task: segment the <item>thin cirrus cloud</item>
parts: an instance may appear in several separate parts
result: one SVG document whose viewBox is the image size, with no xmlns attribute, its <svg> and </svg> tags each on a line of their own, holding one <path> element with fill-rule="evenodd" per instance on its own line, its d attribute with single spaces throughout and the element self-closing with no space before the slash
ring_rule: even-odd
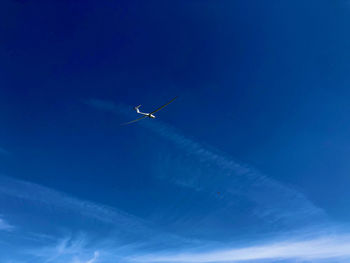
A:
<svg viewBox="0 0 350 263">
<path fill-rule="evenodd" d="M 0 231 L 12 231 L 14 228 L 15 227 L 11 225 L 2 218 L 0 216 Z"/>
<path fill-rule="evenodd" d="M 0 175 L 0 199 L 9 200 L 14 204 L 20 204 L 31 209 L 38 206 L 37 215 L 34 209 L 31 213 L 33 217 L 44 218 L 48 215 L 57 218 L 68 214 L 71 219 L 82 217 L 87 224 L 92 223 L 92 229 L 89 224 L 88 229 L 82 230 L 66 224 L 63 228 L 73 235 L 77 233 L 78 237 L 73 238 L 65 234 L 66 238 L 61 238 L 62 233 L 58 232 L 32 233 L 32 225 L 23 224 L 18 226 L 21 231 L 21 235 L 11 235 L 12 239 L 16 240 L 23 245 L 13 248 L 11 256 L 13 260 L 27 256 L 32 260 L 27 262 L 87 263 L 102 262 L 121 262 L 122 259 L 138 250 L 161 248 L 165 246 L 186 246 L 195 244 L 194 240 L 184 238 L 180 236 L 161 231 L 155 226 L 150 223 L 112 207 L 80 199 L 41 185 Z M 12 231 L 13 227 L 0 217 L 0 230 Z M 100 228 L 108 227 L 110 235 L 96 238 Z M 59 222 L 55 221 L 56 230 L 63 229 Z M 25 244 L 25 240 L 33 241 L 29 247 Z M 0 259 L 8 260 L 7 255 L 2 254 Z M 80 236 L 79 233 L 86 233 Z M 48 239 L 46 234 L 50 235 Z"/>
<path fill-rule="evenodd" d="M 59 263 L 63 262 L 76 263 L 93 263 L 97 261 L 99 257 L 100 251 L 88 248 L 87 239 L 83 234 L 75 238 L 68 237 L 61 239 L 55 244 L 32 249 L 26 251 L 28 255 L 33 256 L 35 260 L 46 262 L 55 262 Z"/>
<path fill-rule="evenodd" d="M 91 259 L 86 262 L 87 263 L 93 263 L 97 261 L 99 254 L 99 253 L 100 252 L 96 251 L 95 250 L 94 255 Z"/>
<path fill-rule="evenodd" d="M 97 221 L 100 226 L 108 226 L 116 236 L 114 240 L 124 244 L 136 242 L 136 246 L 140 246 L 145 245 L 149 246 L 153 244 L 159 247 L 162 242 L 166 239 L 168 245 L 172 244 L 175 245 L 180 244 L 184 245 L 189 244 L 193 244 L 195 241 L 191 239 L 187 239 L 180 236 L 159 230 L 156 226 L 149 222 L 115 208 L 90 201 L 80 199 L 44 186 L 29 182 L 5 176 L 0 176 L 0 198 L 5 197 L 14 200 L 22 200 L 29 207 L 39 206 L 40 216 L 44 213 L 49 212 L 56 216 L 69 214 L 72 218 L 77 217 L 81 217 Z M 0 229 L 9 230 L 13 229 L 13 227 L 0 218 Z"/>
<path fill-rule="evenodd" d="M 254 262 L 258 261 L 269 260 L 268 262 L 274 262 L 277 260 L 302 260 L 302 262 L 325 262 L 322 260 L 338 260 L 333 262 L 349 262 L 350 256 L 350 238 L 349 234 L 344 236 L 331 237 L 320 237 L 316 239 L 304 241 L 289 241 L 259 245 L 248 247 L 208 252 L 190 253 L 179 253 L 155 254 L 133 257 L 129 259 L 134 262 L 162 262 L 193 263 L 226 262 Z"/>
<path fill-rule="evenodd" d="M 0 154 L 3 155 L 9 155 L 10 153 L 6 150 L 4 148 L 0 147 Z"/>
<path fill-rule="evenodd" d="M 165 233 L 159 230 L 150 223 L 144 220 L 115 208 L 101 204 L 76 198 L 65 193 L 60 192 L 50 188 L 33 183 L 4 176 L 0 176 L 0 198 L 5 197 L 14 200 L 23 200 L 27 205 L 27 207 L 38 207 L 41 214 L 48 213 L 57 216 L 63 216 L 68 214 L 71 218 L 83 218 L 90 219 L 89 222 L 97 221 L 100 226 L 109 227 L 116 235 L 116 240 L 124 243 L 133 242 L 138 239 L 138 245 L 142 244 L 148 244 L 153 243 L 158 244 L 160 240 L 166 239 L 170 242 L 174 242 L 175 244 L 193 242 L 190 240 L 186 240 L 176 235 Z M 4 221 L 0 221 L 0 229 L 9 230 L 13 228 Z"/>
<path fill-rule="evenodd" d="M 179 250 L 167 250 L 160 252 L 146 252 L 136 248 L 126 251 L 117 246 L 103 242 L 94 246 L 88 244 L 86 237 L 73 238 L 67 238 L 63 239 L 55 245 L 50 247 L 43 247 L 30 251 L 36 258 L 48 262 L 91 263 L 95 262 L 108 263 L 116 262 L 125 263 L 151 263 L 166 262 L 189 263 L 258 262 L 299 262 L 312 262 L 316 263 L 321 262 L 349 262 L 350 256 L 350 235 L 342 235 L 332 236 L 328 235 L 306 240 L 284 240 L 259 244 L 250 246 L 241 246 L 237 248 L 230 248 L 226 245 L 222 249 L 211 250 L 207 248 L 203 251 L 193 252 L 193 249 Z"/>
<path fill-rule="evenodd" d="M 265 260 L 302 260 L 308 262 L 320 262 L 327 259 L 331 259 L 336 262 L 348 262 L 350 255 L 350 235 L 325 235 L 312 239 L 300 241 L 291 240 L 291 238 L 278 242 L 266 242 L 262 244 L 228 249 L 227 245 L 213 244 L 204 240 L 197 244 L 193 243 L 182 247 L 178 246 L 172 250 L 167 247 L 160 249 L 159 241 L 169 245 L 169 235 L 161 234 L 161 238 L 157 238 L 158 246 L 143 247 L 139 244 L 150 242 L 150 239 L 138 240 L 135 244 L 126 245 L 122 239 L 120 244 L 115 242 L 116 237 L 104 237 L 92 243 L 88 241 L 93 237 L 88 238 L 84 235 L 77 238 L 66 237 L 49 246 L 40 245 L 36 248 L 21 249 L 21 252 L 29 254 L 36 260 L 31 262 L 84 263 L 108 263 L 117 261 L 122 263 L 131 262 L 189 262 L 251 262 Z M 116 227 L 124 228 L 126 223 L 131 228 L 139 225 L 139 221 L 133 217 L 112 208 L 75 198 L 68 195 L 46 187 L 31 183 L 2 176 L 0 180 L 0 194 L 38 203 L 43 206 L 56 207 L 59 214 L 62 209 L 72 211 L 86 217 L 91 217 L 102 222 L 111 223 L 111 220 L 116 220 Z M 143 231 L 147 227 L 140 227 L 135 230 L 139 235 L 138 239 L 142 239 L 144 233 L 153 235 L 158 232 L 154 230 Z M 191 252 L 195 246 L 206 247 L 206 252 Z M 4 226 L 9 226 L 4 219 L 0 222 Z M 207 252 L 215 248 L 221 249 Z"/>
<path fill-rule="evenodd" d="M 166 246 L 159 247 L 160 242 L 168 244 L 171 235 L 162 233 L 142 220 L 117 209 L 92 202 L 78 199 L 67 194 L 42 186 L 32 183 L 3 176 L 0 176 L 0 194 L 35 203 L 44 207 L 54 208 L 55 212 L 68 211 L 86 217 L 92 218 L 104 223 L 111 224 L 116 228 L 123 228 L 133 231 L 136 243 L 129 243 L 128 249 L 118 251 L 120 244 L 126 244 L 122 238 L 119 243 L 108 237 L 102 237 L 95 244 L 91 244 L 84 238 L 74 240 L 65 238 L 50 246 L 31 249 L 31 254 L 45 262 L 93 263 L 100 262 L 143 262 L 244 262 L 288 260 L 301 260 L 313 262 L 317 262 L 328 259 L 335 259 L 339 262 L 350 258 L 350 235 L 325 235 L 311 239 L 300 239 L 300 233 L 294 236 L 299 237 L 298 241 L 287 238 L 279 242 L 265 242 L 250 246 L 244 245 L 237 247 L 237 243 L 231 246 L 201 240 L 197 243 L 191 242 L 181 246 L 174 245 L 172 249 Z M 245 165 L 241 165 L 228 156 L 224 154 L 195 142 L 169 126 L 154 121 L 142 123 L 143 127 L 166 139 L 195 159 L 201 164 L 209 164 L 219 169 L 219 176 L 230 178 L 234 183 L 244 187 L 238 190 L 231 183 L 227 192 L 233 191 L 255 202 L 257 207 L 257 215 L 268 220 L 283 220 L 301 218 L 325 218 L 324 212 L 315 206 L 302 194 L 272 179 Z M 130 116 L 125 106 L 103 101 L 91 100 L 87 103 L 94 107 L 123 115 Z M 192 188 L 196 191 L 209 191 L 212 177 L 205 175 L 201 189 L 195 189 L 194 184 L 181 179 L 175 182 Z M 187 238 L 180 238 L 174 243 L 179 244 Z M 144 237 L 157 235 L 156 240 Z M 207 247 L 204 253 L 197 247 Z M 0 221 L 0 229 L 2 221 L 5 226 L 6 220 Z M 197 250 L 193 252 L 196 246 Z"/>
<path fill-rule="evenodd" d="M 0 194 L 25 200 L 34 202 L 39 205 L 61 209 L 68 210 L 76 214 L 96 219 L 102 222 L 127 226 L 132 227 L 136 230 L 143 224 L 140 219 L 117 209 L 107 206 L 84 200 L 81 200 L 64 193 L 33 183 L 4 176 L 0 176 Z"/>
<path fill-rule="evenodd" d="M 190 139 L 175 129 L 156 120 L 139 122 L 139 124 L 161 137 L 166 139 L 179 149 L 185 151 L 188 157 L 189 156 L 198 161 L 195 169 L 203 169 L 200 173 L 192 174 L 191 178 L 179 176 L 179 173 L 169 179 L 180 185 L 192 188 L 199 191 L 213 192 L 213 183 L 212 185 L 214 173 L 206 173 L 208 165 L 215 167 L 215 181 L 222 181 L 224 186 L 225 194 L 233 197 L 237 194 L 255 203 L 256 208 L 254 212 L 256 216 L 264 219 L 270 222 L 281 222 L 286 225 L 291 225 L 297 222 L 301 225 L 312 220 L 319 222 L 328 220 L 327 216 L 323 210 L 313 204 L 306 196 L 292 188 L 285 185 L 269 177 L 264 175 L 250 166 L 240 164 L 227 155 L 215 149 L 210 148 Z M 118 104 L 108 101 L 95 99 L 85 100 L 85 103 L 97 109 L 114 113 L 120 115 L 130 117 L 132 107 L 128 107 L 122 104 Z M 197 189 L 196 181 L 201 181 L 201 187 Z"/>
</svg>

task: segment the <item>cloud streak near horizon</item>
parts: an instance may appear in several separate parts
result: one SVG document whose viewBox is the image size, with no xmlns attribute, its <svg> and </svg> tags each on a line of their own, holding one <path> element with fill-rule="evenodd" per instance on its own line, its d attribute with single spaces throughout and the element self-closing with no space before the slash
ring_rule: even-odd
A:
<svg viewBox="0 0 350 263">
<path fill-rule="evenodd" d="M 334 259 L 347 261 L 350 257 L 350 236 L 346 235 L 345 236 L 329 237 L 320 237 L 316 239 L 301 241 L 284 241 L 261 245 L 233 249 L 229 249 L 209 252 L 185 253 L 178 252 L 174 253 L 148 255 L 137 257 L 132 257 L 131 260 L 135 262 L 160 262 L 197 263 L 222 262 L 238 262 L 247 261 L 251 262 L 265 260 L 304 260 L 312 262 L 325 259 Z"/>
<path fill-rule="evenodd" d="M 136 248 L 129 249 L 113 245 L 110 240 L 93 245 L 89 244 L 87 237 L 81 236 L 76 238 L 68 237 L 60 240 L 54 245 L 39 248 L 30 252 L 38 258 L 46 260 L 45 262 L 53 262 L 90 263 L 94 262 L 109 263 L 113 263 L 117 261 L 123 263 L 156 263 L 160 262 L 197 263 L 246 262 L 273 262 L 284 260 L 283 262 L 295 262 L 295 260 L 306 262 L 324 262 L 324 260 L 332 260 L 336 262 L 347 262 L 350 258 L 350 235 L 324 235 L 313 239 L 295 240 L 282 240 L 252 245 L 238 246 L 234 246 L 224 245 L 225 248 L 215 249 L 196 249 L 196 252 L 189 250 L 171 250 L 146 253 Z"/>
<path fill-rule="evenodd" d="M 242 262 L 247 261 L 251 262 L 265 260 L 301 260 L 313 262 L 321 262 L 325 259 L 335 259 L 339 262 L 346 262 L 350 257 L 350 235 L 331 235 L 326 233 L 310 239 L 300 238 L 294 241 L 292 236 L 273 242 L 269 241 L 254 245 L 238 244 L 212 244 L 204 240 L 197 244 L 193 243 L 184 247 L 162 248 L 153 245 L 147 249 L 139 244 L 150 242 L 150 240 L 139 240 L 135 243 L 127 243 L 117 241 L 115 237 L 103 237 L 97 240 L 91 236 L 81 234 L 74 238 L 70 236 L 56 240 L 52 245 L 41 245 L 36 248 L 24 249 L 20 252 L 34 256 L 33 260 L 28 262 L 38 262 L 98 263 L 111 263 L 117 260 L 122 263 L 171 262 L 188 263 L 211 262 Z M 88 201 L 78 199 L 52 189 L 35 184 L 2 176 L 0 180 L 0 194 L 38 203 L 44 207 L 56 207 L 55 212 L 60 213 L 62 209 L 72 211 L 85 217 L 91 217 L 106 223 L 104 216 L 108 216 L 113 219 L 124 218 L 129 226 L 133 226 L 135 219 L 127 214 L 117 212 L 118 210 Z M 157 229 L 143 231 L 143 226 L 135 230 L 142 231 L 138 237 L 142 239 L 143 234 L 152 235 L 157 233 Z M 169 239 L 165 232 L 158 241 L 168 245 Z M 116 228 L 125 228 L 125 224 L 121 224 L 122 220 L 117 220 Z M 205 247 L 205 252 L 201 252 L 201 247 Z M 196 252 L 192 251 L 196 248 Z"/>
</svg>

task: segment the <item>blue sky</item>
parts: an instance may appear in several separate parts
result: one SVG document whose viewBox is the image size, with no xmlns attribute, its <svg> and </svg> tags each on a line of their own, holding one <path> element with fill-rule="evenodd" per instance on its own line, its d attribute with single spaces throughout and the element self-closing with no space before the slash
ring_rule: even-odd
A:
<svg viewBox="0 0 350 263">
<path fill-rule="evenodd" d="M 247 262 L 350 262 L 350 196 L 349 187 L 350 78 L 348 73 L 350 52 L 350 3 L 344 0 L 274 1 L 208 1 L 204 0 L 168 1 L 128 1 L 4 0 L 0 6 L 0 80 L 0 261 L 6 263 L 56 263 Z M 138 117 L 132 108 L 142 103 L 142 110 L 149 111 L 176 96 L 180 97 L 165 109 L 157 113 L 157 118 L 126 126 L 119 124 Z"/>
</svg>

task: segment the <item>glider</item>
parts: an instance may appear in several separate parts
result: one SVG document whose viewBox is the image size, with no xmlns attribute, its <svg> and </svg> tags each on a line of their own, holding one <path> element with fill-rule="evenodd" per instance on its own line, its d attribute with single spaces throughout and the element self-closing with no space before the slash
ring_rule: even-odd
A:
<svg viewBox="0 0 350 263">
<path fill-rule="evenodd" d="M 140 105 L 139 105 L 135 107 L 134 108 L 138 114 L 144 115 L 143 116 L 139 118 L 129 122 L 121 124 L 124 125 L 125 125 L 133 123 L 148 117 L 153 119 L 157 117 L 153 114 L 155 113 L 162 109 L 166 106 L 168 105 L 176 99 L 178 97 L 176 97 L 174 98 L 165 104 L 161 106 L 155 110 L 149 113 L 145 113 L 140 111 L 139 108 L 142 106 Z"/>
</svg>

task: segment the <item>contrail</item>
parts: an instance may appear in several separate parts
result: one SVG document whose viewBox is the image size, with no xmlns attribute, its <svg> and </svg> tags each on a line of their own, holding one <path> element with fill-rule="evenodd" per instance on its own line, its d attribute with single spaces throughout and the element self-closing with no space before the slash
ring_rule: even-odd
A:
<svg viewBox="0 0 350 263">
<path fill-rule="evenodd" d="M 187 137 L 175 129 L 156 120 L 149 121 L 139 122 L 139 124 L 171 142 L 177 147 L 198 160 L 201 163 L 206 166 L 210 165 L 216 167 L 217 174 L 205 175 L 198 175 L 201 180 L 201 189 L 204 191 L 211 191 L 213 179 L 218 180 L 220 178 L 226 182 L 229 180 L 229 187 L 226 188 L 226 193 L 234 195 L 238 194 L 245 197 L 255 203 L 257 207 L 255 211 L 256 215 L 272 222 L 283 222 L 289 225 L 297 223 L 309 222 L 317 219 L 318 222 L 328 219 L 323 210 L 317 207 L 301 193 L 275 180 L 264 175 L 247 165 L 243 165 L 235 161 L 227 155 L 219 151 L 203 145 Z M 98 109 L 103 110 L 117 114 L 130 117 L 130 108 L 124 105 L 102 100 L 91 99 L 84 102 L 89 105 Z M 179 183 L 195 188 L 195 184 L 177 181 Z"/>
</svg>

